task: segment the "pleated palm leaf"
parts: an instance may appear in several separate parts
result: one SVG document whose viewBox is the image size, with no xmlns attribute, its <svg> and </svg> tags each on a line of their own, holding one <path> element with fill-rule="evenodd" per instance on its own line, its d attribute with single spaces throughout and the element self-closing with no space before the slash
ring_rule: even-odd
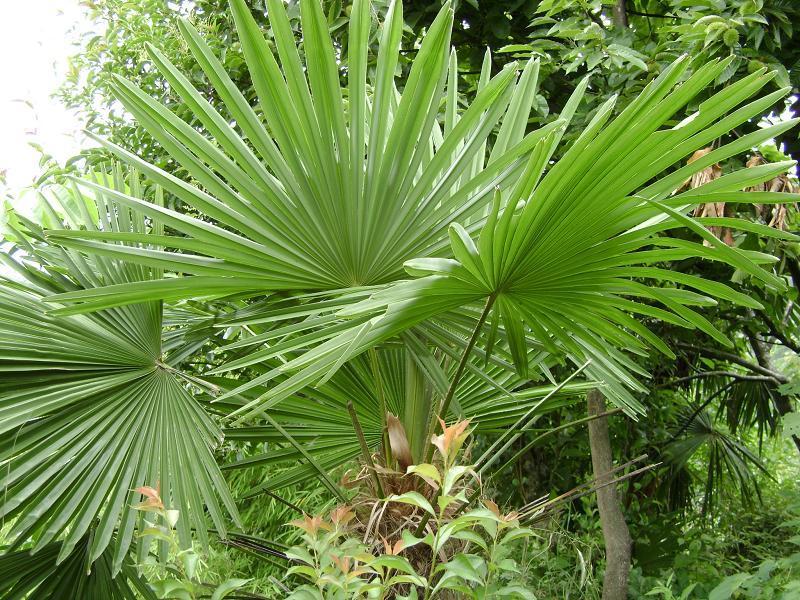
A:
<svg viewBox="0 0 800 600">
<path fill-rule="evenodd" d="M 560 128 L 541 137 L 528 157 L 525 172 L 515 185 L 499 188 L 489 217 L 477 236 L 455 223 L 450 228 L 452 258 L 420 258 L 405 263 L 410 274 L 420 278 L 391 285 L 367 299 L 338 312 L 339 318 L 352 317 L 354 325 L 345 330 L 337 323 L 329 340 L 250 383 L 262 385 L 288 372 L 294 373 L 236 412 L 244 419 L 262 413 L 305 386 L 325 379 L 347 360 L 429 319 L 470 315 L 474 324 L 473 342 L 481 335 L 485 322 L 502 324 L 517 369 L 523 377 L 528 371 L 526 346 L 530 339 L 579 365 L 591 358 L 590 376 L 606 383 L 611 398 L 632 412 L 643 408 L 630 391 L 645 392 L 635 375 L 643 372 L 626 353 L 642 354 L 652 347 L 671 357 L 670 349 L 633 316 L 662 320 L 702 332 L 727 345 L 731 342 L 695 309 L 722 300 L 753 308 L 760 304 L 729 286 L 670 269 L 670 261 L 697 258 L 724 262 L 778 291 L 786 284 L 763 265 L 775 262 L 772 256 L 727 246 L 706 229 L 710 226 L 730 227 L 789 241 L 798 237 L 744 220 L 724 217 L 692 218 L 686 215 L 699 204 L 717 201 L 768 204 L 797 201 L 797 194 L 740 191 L 786 170 L 793 163 L 775 163 L 729 173 L 702 186 L 679 193 L 675 193 L 694 172 L 746 150 L 797 125 L 796 119 L 748 133 L 681 168 L 667 173 L 672 165 L 749 119 L 759 115 L 790 91 L 786 88 L 748 102 L 772 77 L 762 69 L 716 93 L 693 114 L 676 124 L 673 117 L 720 74 L 729 61 L 709 63 L 686 77 L 689 60 L 683 57 L 663 72 L 612 121 L 613 98 L 600 109 L 556 165 L 548 165 L 560 139 Z M 695 240 L 664 235 L 674 229 L 686 229 Z"/>
<path fill-rule="evenodd" d="M 744 504 L 752 504 L 756 498 L 760 499 L 760 491 L 757 474 L 770 474 L 764 462 L 740 440 L 729 432 L 715 425 L 707 410 L 687 410 L 680 420 L 680 436 L 669 443 L 665 448 L 664 457 L 672 472 L 671 480 L 667 483 L 677 487 L 688 483 L 680 478 L 687 473 L 703 485 L 702 510 L 703 514 L 713 511 L 719 504 L 719 495 L 725 491 L 724 481 L 730 481 L 734 483 L 733 489 L 737 490 Z M 694 473 L 690 466 L 692 458 L 702 451 L 708 454 L 706 471 Z M 671 490 L 672 496 L 691 499 L 687 491 Z"/>
<path fill-rule="evenodd" d="M 252 350 L 217 371 L 261 367 L 267 371 L 224 395 L 228 400 L 264 385 L 270 387 L 232 412 L 241 421 L 263 414 L 312 384 L 323 386 L 349 360 L 417 326 L 426 344 L 458 330 L 441 348 L 470 350 L 481 337 L 488 350 L 507 349 L 521 378 L 533 378 L 529 355 L 544 352 L 581 364 L 590 358 L 589 377 L 605 383 L 612 398 L 633 413 L 643 408 L 632 393 L 645 391 L 638 379 L 645 374 L 629 354 L 643 354 L 652 347 L 671 353 L 637 318 L 660 319 L 724 338 L 696 309 L 722 299 L 755 307 L 754 301 L 728 287 L 657 266 L 692 256 L 726 262 L 778 289 L 784 284 L 762 266 L 770 257 L 721 245 L 705 227 L 735 227 L 790 238 L 748 222 L 685 216 L 699 204 L 718 201 L 770 203 L 795 200 L 783 194 L 739 192 L 786 169 L 786 164 L 767 165 L 724 176 L 702 187 L 674 194 L 692 174 L 789 129 L 791 121 L 750 133 L 673 172 L 670 167 L 773 105 L 788 89 L 748 101 L 772 78 L 761 70 L 715 94 L 697 113 L 675 125 L 675 117 L 726 68 L 726 60 L 701 67 L 687 78 L 688 59 L 677 60 L 613 121 L 613 99 L 599 109 L 578 140 L 566 152 L 558 147 L 589 82 L 583 81 L 555 121 L 531 133 L 524 133 L 537 80 L 537 63 L 529 63 L 517 81 L 513 66 L 490 78 L 487 65 L 477 97 L 460 116 L 456 108 L 456 72 L 448 48 L 451 10 L 445 5 L 425 37 L 402 92 L 396 93 L 393 80 L 402 23 L 401 3 L 395 1 L 383 26 L 375 70 L 368 86 L 369 5 L 358 1 L 353 8 L 347 57 L 338 55 L 317 0 L 301 1 L 304 57 L 302 61 L 281 1 L 267 3 L 277 59 L 241 0 L 233 0 L 232 8 L 260 105 L 251 109 L 191 25 L 180 25 L 188 45 L 233 118 L 216 113 L 157 50 L 151 49 L 153 60 L 213 139 L 200 133 L 125 81 L 118 81 L 119 98 L 195 181 L 192 185 L 151 166 L 119 147 L 105 145 L 203 217 L 197 218 L 112 191 L 113 200 L 170 227 L 176 234 L 158 237 L 110 232 L 50 232 L 51 239 L 86 253 L 107 256 L 184 275 L 132 285 L 126 283 L 56 295 L 57 314 L 81 313 L 142 300 L 279 294 L 244 311 L 238 323 L 267 327 L 231 346 Z M 663 235 L 676 227 L 687 229 L 710 245 Z M 120 246 L 119 241 L 161 245 L 175 251 Z M 488 159 L 483 159 L 487 137 L 502 122 Z M 401 282 L 404 261 L 416 280 Z M 438 121 L 441 101 L 447 104 L 441 127 Z M 347 88 L 339 83 L 346 70 Z"/>
<path fill-rule="evenodd" d="M 174 158 L 196 185 L 182 181 L 110 143 L 99 140 L 122 160 L 130 163 L 188 207 L 202 214 L 202 219 L 144 202 L 123 193 L 111 192 L 117 202 L 167 225 L 176 232 L 161 243 L 178 251 L 134 249 L 107 243 L 120 235 L 83 232 L 52 233 L 55 240 L 86 251 L 118 257 L 190 276 L 58 296 L 57 301 L 74 305 L 62 312 L 86 311 L 139 300 L 197 298 L 230 294 L 334 290 L 385 283 L 401 278 L 403 261 L 447 251 L 447 226 L 456 218 L 483 218 L 494 186 L 518 179 L 529 151 L 554 124 L 530 135 L 524 135 L 537 85 L 538 63 L 530 61 L 519 78 L 513 64 L 490 79 L 487 64 L 478 95 L 461 115 L 457 110 L 457 63 L 449 48 L 453 11 L 446 2 L 427 32 L 400 92 L 394 86 L 403 25 L 402 1 L 393 2 L 383 23 L 374 70 L 368 64 L 371 12 L 368 0 L 357 0 L 352 8 L 347 56 L 340 55 L 329 34 L 327 21 L 317 0 L 301 0 L 303 61 L 282 0 L 266 2 L 276 56 L 242 0 L 231 0 L 231 9 L 260 105 L 253 109 L 227 76 L 221 64 L 188 21 L 179 25 L 188 47 L 226 107 L 227 115 L 219 114 L 157 48 L 150 48 L 151 59 L 204 128 L 202 134 L 125 80 L 118 79 L 115 89 L 122 103 Z M 499 134 L 486 160 L 486 140 L 499 124 Z"/>
<path fill-rule="evenodd" d="M 5 600 L 49 600 L 55 598 L 69 598 L 73 600 L 138 600 L 156 600 L 156 596 L 130 560 L 125 560 L 120 569 L 114 569 L 112 564 L 113 554 L 109 547 L 98 558 L 90 560 L 91 537 L 87 535 L 81 539 L 71 552 L 63 559 L 62 542 L 51 542 L 32 555 L 27 549 L 0 555 L 0 593 Z"/>
<path fill-rule="evenodd" d="M 401 2 L 393 2 L 383 23 L 374 70 L 368 67 L 368 41 L 372 24 L 369 2 L 356 1 L 351 15 L 348 57 L 340 56 L 327 32 L 327 23 L 317 0 L 302 1 L 303 62 L 281 1 L 267 3 L 276 57 L 241 0 L 230 3 L 260 104 L 253 110 L 233 86 L 216 58 L 188 22 L 180 25 L 188 46 L 227 107 L 227 115 L 217 113 L 156 48 L 150 48 L 152 60 L 204 127 L 211 140 L 126 81 L 118 80 L 117 92 L 124 105 L 159 140 L 197 185 L 191 185 L 146 163 L 121 148 L 105 143 L 120 159 L 130 162 L 202 218 L 150 204 L 117 190 L 104 190 L 115 202 L 169 227 L 175 234 L 158 237 L 106 231 L 48 231 L 49 239 L 81 251 L 188 275 L 58 294 L 51 299 L 64 305 L 53 314 L 84 312 L 143 300 L 279 294 L 238 313 L 228 324 L 267 327 L 267 332 L 240 339 L 224 349 L 234 352 L 244 349 L 247 356 L 229 361 L 224 371 L 261 365 L 272 367 L 332 335 L 323 325 L 337 319 L 330 311 L 365 297 L 379 285 L 402 278 L 405 259 L 448 253 L 447 226 L 456 218 L 467 219 L 475 229 L 486 217 L 495 186 L 514 184 L 523 172 L 527 155 L 538 141 L 560 126 L 555 122 L 526 135 L 526 128 L 537 86 L 538 63 L 530 60 L 518 74 L 513 64 L 492 78 L 487 55 L 476 97 L 464 111 L 459 111 L 457 59 L 448 46 L 453 11 L 446 4 L 428 31 L 400 92 L 394 86 L 403 23 Z M 119 241 L 168 247 L 170 251 L 121 245 Z M 487 156 L 487 139 L 495 130 L 497 134 Z M 345 59 L 347 87 L 340 85 Z"/>
<path fill-rule="evenodd" d="M 229 515 L 237 520 L 237 512 L 211 450 L 222 441 L 221 431 L 184 387 L 184 380 L 174 368 L 162 361 L 162 307 L 158 300 L 76 316 L 56 316 L 42 299 L 55 293 L 156 280 L 162 276 L 159 270 L 97 257 L 89 257 L 48 244 L 39 225 L 19 216 L 15 252 L 0 256 L 15 275 L 3 279 L 0 291 L 0 481 L 3 491 L 0 515 L 10 526 L 8 534 L 12 549 L 33 541 L 33 551 L 52 548 L 58 539 L 58 562 L 65 561 L 79 544 L 88 543 L 87 565 L 110 551 L 115 573 L 122 567 L 142 517 L 131 507 L 142 499 L 134 489 L 142 485 L 159 486 L 167 505 L 181 510 L 178 526 L 182 541 L 188 544 L 194 534 L 207 541 L 207 515 L 224 536 Z M 144 233 L 149 230 L 142 217 L 118 205 L 107 195 L 82 196 L 78 190 L 59 189 L 49 200 L 43 196 L 46 223 L 70 226 L 74 230 Z M 101 181 L 106 186 L 142 198 L 138 175 L 133 174 L 126 180 L 120 170 Z M 141 560 L 150 544 L 146 535 L 138 546 Z M 156 223 L 154 239 L 161 234 Z"/>
</svg>

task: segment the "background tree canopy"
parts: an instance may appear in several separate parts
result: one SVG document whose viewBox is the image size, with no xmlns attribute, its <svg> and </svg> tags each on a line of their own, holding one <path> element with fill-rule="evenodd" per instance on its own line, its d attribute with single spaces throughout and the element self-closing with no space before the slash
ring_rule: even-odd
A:
<svg viewBox="0 0 800 600">
<path fill-rule="evenodd" d="M 549 118 L 549 106 L 561 107 L 579 80 L 587 73 L 597 73 L 581 111 L 590 114 L 613 93 L 622 96 L 618 106 L 623 107 L 651 79 L 676 57 L 686 53 L 699 63 L 715 57 L 736 57 L 716 83 L 721 84 L 765 66 L 776 72 L 775 86 L 800 86 L 800 54 L 793 27 L 800 16 L 800 7 L 790 0 L 656 0 L 623 2 L 625 27 L 614 12 L 615 3 L 598 0 L 516 1 L 508 2 L 457 2 L 452 41 L 459 54 L 459 72 L 469 90 L 475 90 L 487 48 L 493 51 L 491 59 L 495 69 L 517 58 L 533 55 L 541 60 L 541 81 L 534 120 Z M 146 132 L 124 117 L 110 90 L 111 74 L 127 77 L 157 98 L 181 106 L 148 58 L 145 45 L 159 39 L 159 47 L 216 106 L 219 101 L 177 35 L 176 18 L 186 15 L 202 33 L 209 33 L 210 44 L 218 53 L 232 79 L 248 98 L 255 97 L 225 0 L 168 3 L 155 0 L 132 3 L 119 0 L 85 3 L 101 27 L 80 41 L 81 50 L 72 57 L 74 69 L 58 93 L 66 104 L 86 113 L 89 130 L 137 143 L 143 152 L 158 154 Z M 436 2 L 404 2 L 405 22 L 401 70 L 406 68 L 438 9 Z M 346 49 L 348 16 L 351 8 L 348 2 L 325 2 L 325 8 L 332 33 Z M 796 158 L 800 152 L 795 133 L 780 139 L 787 153 Z M 250 2 L 259 25 L 267 26 L 265 2 Z M 288 10 L 295 32 L 299 27 L 299 2 L 288 2 Z M 388 3 L 376 1 L 374 11 L 384 14 Z M 787 107 L 798 99 L 791 95 L 785 102 Z M 373 49 L 368 60 L 377 58 Z"/>
<path fill-rule="evenodd" d="M 787 598 L 800 589 L 796 545 L 800 382 L 800 252 L 796 211 L 800 69 L 800 4 L 787 0 L 582 0 L 422 2 L 101 0 L 83 3 L 98 27 L 80 40 L 58 97 L 82 113 L 97 144 L 64 165 L 45 165 L 34 220 L 8 206 L 3 214 L 3 287 L 0 291 L 0 462 L 4 494 L 0 590 L 13 597 L 45 596 L 61 582 L 79 597 L 197 597 L 243 590 L 244 597 L 280 597 L 316 568 L 348 577 L 344 563 L 321 565 L 309 553 L 362 552 L 334 545 L 319 532 L 350 518 L 369 524 L 356 537 L 375 541 L 377 578 L 390 581 L 387 568 L 452 584 L 453 593 L 525 597 Z M 446 527 L 479 498 L 454 458 L 465 434 L 460 423 L 438 433 L 447 424 L 469 418 L 472 437 L 462 458 L 482 476 L 483 492 L 539 535 L 503 554 L 451 555 L 439 570 L 412 552 L 394 552 L 397 530 L 374 525 L 379 500 L 393 493 L 414 510 L 402 543 L 430 528 L 432 549 Z M 499 522 L 517 537 L 516 520 L 489 503 L 467 516 L 497 540 Z M 306 517 L 290 532 L 283 525 L 303 514 L 322 514 L 347 499 L 355 517 L 339 506 L 327 521 Z M 420 581 L 399 579 L 400 594 Z"/>
</svg>

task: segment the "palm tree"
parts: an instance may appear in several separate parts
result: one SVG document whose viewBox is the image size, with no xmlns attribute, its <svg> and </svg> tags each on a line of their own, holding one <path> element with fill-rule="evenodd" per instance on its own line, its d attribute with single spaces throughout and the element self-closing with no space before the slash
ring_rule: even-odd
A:
<svg viewBox="0 0 800 600">
<path fill-rule="evenodd" d="M 629 313 L 701 330 L 726 346 L 731 342 L 691 306 L 704 306 L 718 298 L 751 308 L 759 303 L 725 285 L 650 265 L 695 256 L 724 262 L 780 291 L 786 283 L 762 267 L 764 256 L 726 246 L 703 226 L 721 223 L 786 239 L 786 234 L 743 221 L 725 218 L 689 218 L 685 213 L 709 199 L 724 197 L 741 202 L 784 201 L 789 196 L 738 191 L 755 179 L 769 178 L 789 165 L 780 162 L 758 172 L 749 169 L 732 173 L 698 189 L 672 194 L 690 174 L 795 125 L 796 120 L 749 134 L 659 179 L 654 179 L 691 147 L 772 104 L 785 90 L 751 102 L 724 117 L 725 112 L 736 106 L 766 83 L 769 77 L 759 72 L 716 94 L 695 115 L 671 128 L 663 128 L 676 111 L 725 68 L 725 61 L 705 66 L 674 88 L 689 64 L 680 59 L 648 86 L 644 94 L 604 128 L 611 113 L 611 101 L 601 110 L 561 160 L 541 177 L 560 137 L 556 129 L 538 140 L 521 179 L 505 193 L 499 191 L 476 240 L 459 224 L 450 225 L 451 258 L 429 257 L 405 262 L 410 274 L 426 276 L 385 286 L 367 299 L 340 310 L 338 316 L 352 319 L 348 330 L 340 320 L 320 330 L 315 339 L 329 339 L 312 350 L 235 389 L 236 394 L 290 372 L 295 373 L 233 414 L 255 417 L 312 382 L 323 380 L 350 358 L 434 317 L 478 324 L 461 344 L 471 349 L 486 320 L 502 321 L 506 344 L 520 376 L 528 376 L 526 348 L 535 347 L 557 356 L 565 355 L 578 365 L 589 357 L 595 361 L 589 373 L 609 386 L 612 398 L 633 412 L 642 408 L 627 390 L 643 391 L 631 373 L 641 371 L 619 348 L 641 353 L 650 345 L 671 357 L 670 349 Z M 677 228 L 688 228 L 708 245 L 659 235 Z M 272 355 L 267 348 L 227 365 L 235 369 Z M 69 302 L 92 297 L 91 293 L 71 296 Z"/>
<path fill-rule="evenodd" d="M 533 131 L 526 131 L 538 80 L 538 64 L 512 65 L 491 77 L 487 60 L 475 100 L 459 112 L 457 62 L 448 45 L 453 13 L 447 2 L 426 34 L 401 90 L 394 79 L 403 22 L 401 2 L 393 2 L 382 25 L 374 70 L 367 57 L 373 21 L 367 0 L 355 1 L 346 56 L 333 44 L 318 0 L 301 0 L 303 58 L 281 0 L 268 0 L 272 40 L 263 37 L 243 0 L 230 2 L 259 103 L 253 108 L 231 82 L 220 63 L 189 23 L 179 25 L 188 47 L 228 110 L 219 114 L 157 48 L 150 48 L 152 60 L 197 119 L 191 126 L 123 79 L 116 83 L 118 98 L 184 170 L 183 180 L 99 139 L 119 159 L 161 187 L 175 208 L 147 198 L 133 181 L 76 181 L 84 217 L 42 232 L 35 223 L 23 223 L 32 238 L 15 262 L 29 282 L 11 284 L 0 294 L 0 333 L 14 342 L 1 351 L 0 421 L 9 438 L 0 459 L 8 469 L 3 514 L 15 519 L 12 537 L 20 548 L 32 538 L 37 549 L 62 538 L 61 561 L 94 528 L 89 560 L 98 558 L 116 533 L 114 568 L 120 570 L 136 523 L 130 507 L 136 485 L 160 483 L 163 497 L 181 510 L 182 536 L 206 534 L 205 512 L 225 536 L 223 506 L 236 524 L 236 510 L 210 451 L 222 436 L 209 412 L 224 417 L 230 439 L 280 442 L 284 446 L 231 466 L 301 461 L 287 476 L 264 485 L 278 488 L 313 472 L 334 494 L 339 491 L 328 472 L 359 454 L 388 453 L 385 432 L 388 410 L 400 417 L 417 461 L 435 416 L 471 416 L 484 431 L 497 431 L 597 385 L 630 413 L 642 411 L 643 371 L 632 356 L 654 348 L 671 357 L 671 350 L 646 327 L 653 319 L 703 331 L 725 344 L 727 340 L 697 309 L 722 299 L 754 308 L 759 304 L 728 286 L 664 268 L 672 260 L 694 257 L 724 262 L 778 290 L 785 286 L 760 254 L 726 246 L 706 228 L 721 225 L 770 234 L 745 220 L 687 217 L 698 204 L 720 201 L 768 204 L 795 199 L 773 192 L 740 192 L 787 169 L 785 162 L 744 169 L 689 191 L 674 193 L 691 174 L 788 130 L 796 120 L 764 128 L 718 148 L 692 164 L 670 171 L 681 159 L 772 106 L 788 88 L 751 100 L 772 78 L 762 69 L 714 94 L 697 112 L 676 124 L 674 118 L 728 66 L 723 60 L 689 71 L 689 59 L 681 58 L 646 86 L 640 97 L 615 116 L 613 99 L 601 107 L 566 151 L 559 146 L 590 83 L 584 79 L 556 119 Z M 214 369 L 193 370 L 163 361 L 162 306 L 192 300 L 223 300 L 230 310 L 212 321 L 236 339 L 219 348 Z M 585 368 L 588 381 L 555 390 L 553 369 L 565 363 Z M 210 392 L 193 399 L 184 384 Z M 692 239 L 665 235 L 681 227 Z M 361 428 L 367 451 L 353 433 Z"/>
</svg>

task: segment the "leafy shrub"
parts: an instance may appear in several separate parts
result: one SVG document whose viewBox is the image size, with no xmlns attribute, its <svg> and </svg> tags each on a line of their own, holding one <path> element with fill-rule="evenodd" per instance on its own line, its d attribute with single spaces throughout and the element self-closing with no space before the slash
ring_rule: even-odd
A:
<svg viewBox="0 0 800 600">
<path fill-rule="evenodd" d="M 213 600 L 221 600 L 248 583 L 249 579 L 230 578 L 217 585 L 201 582 L 199 575 L 205 564 L 202 555 L 195 550 L 194 544 L 188 547 L 182 547 L 175 527 L 180 516 L 179 510 L 166 508 L 157 488 L 143 486 L 135 490 L 146 498 L 134 508 L 148 514 L 145 518 L 146 527 L 142 529 L 140 535 L 146 542 L 142 547 L 146 549 L 153 545 L 160 545 L 167 550 L 160 554 L 162 560 L 158 563 L 150 553 L 144 558 L 149 577 L 149 585 L 158 598 L 166 599 L 190 600 L 209 597 Z"/>
<path fill-rule="evenodd" d="M 702 518 L 682 522 L 680 535 L 675 540 L 676 546 L 670 566 L 656 578 L 643 575 L 641 566 L 633 568 L 629 595 L 633 598 L 694 599 L 793 598 L 797 596 L 798 580 L 800 506 L 796 498 L 796 475 L 787 472 L 783 481 L 770 481 L 763 489 L 763 502 L 757 514 L 748 508 L 731 504 L 729 510 L 714 520 L 712 527 Z M 793 452 L 788 443 L 784 450 Z"/>
<path fill-rule="evenodd" d="M 348 506 L 336 507 L 326 520 L 318 515 L 291 522 L 303 532 L 303 544 L 292 547 L 286 554 L 299 564 L 289 569 L 289 574 L 298 576 L 307 582 L 294 589 L 289 597 L 297 600 L 363 598 L 535 598 L 522 584 L 516 561 L 512 558 L 517 542 L 532 535 L 532 530 L 521 526 L 518 513 L 503 514 L 492 500 L 484 500 L 481 507 L 466 510 L 470 503 L 468 492 L 478 478 L 471 466 L 459 464 L 457 456 L 467 436 L 467 422 L 463 421 L 449 427 L 443 426 L 443 434 L 433 436 L 432 441 L 438 453 L 438 461 L 407 466 L 406 478 L 415 475 L 420 485 L 373 502 L 366 533 L 360 536 L 356 510 Z M 376 525 L 376 520 L 393 522 L 393 537 L 388 539 L 377 532 L 387 530 Z M 395 512 L 391 509 L 398 504 L 411 507 L 410 511 Z"/>
</svg>

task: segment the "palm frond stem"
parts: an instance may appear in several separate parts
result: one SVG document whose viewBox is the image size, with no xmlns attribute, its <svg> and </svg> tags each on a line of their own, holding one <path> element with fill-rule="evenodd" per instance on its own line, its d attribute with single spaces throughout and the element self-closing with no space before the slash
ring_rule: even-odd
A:
<svg viewBox="0 0 800 600">
<path fill-rule="evenodd" d="M 349 413 L 358 439 L 362 454 L 371 477 L 375 484 L 377 492 L 382 499 L 385 496 L 382 484 L 370 451 L 368 446 L 359 419 L 351 399 L 347 404 L 347 409 Z"/>
<path fill-rule="evenodd" d="M 454 396 L 457 387 L 460 381 L 466 367 L 472 351 L 482 330 L 484 324 L 494 304 L 496 298 L 496 294 L 490 294 L 487 299 L 483 310 L 477 322 L 454 373 L 451 381 L 437 413 L 432 416 L 425 439 L 427 440 L 435 427 L 435 421 L 437 417 L 442 419 L 446 418 L 447 412 Z M 429 462 L 433 454 L 433 446 L 429 445 L 425 458 L 425 462 Z"/>
</svg>

